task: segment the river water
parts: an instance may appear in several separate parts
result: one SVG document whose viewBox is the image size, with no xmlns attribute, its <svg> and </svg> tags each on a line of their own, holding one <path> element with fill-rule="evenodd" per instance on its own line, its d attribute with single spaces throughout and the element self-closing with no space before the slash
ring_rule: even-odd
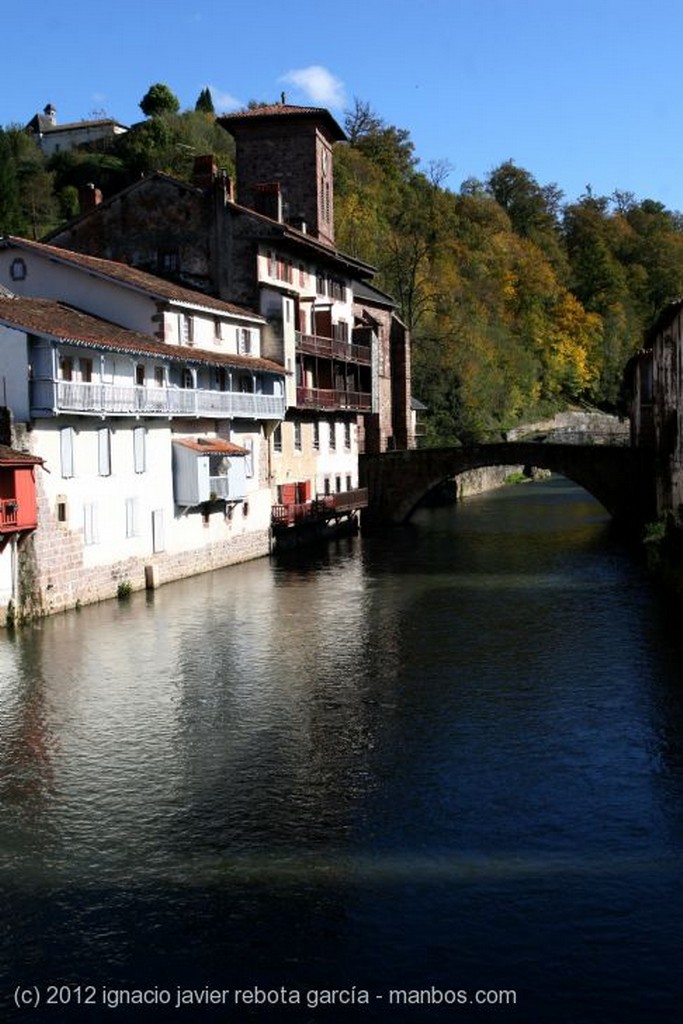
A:
<svg viewBox="0 0 683 1024">
<path fill-rule="evenodd" d="M 524 1021 L 528 1024 L 645 1024 L 683 1020 L 683 635 L 680 612 L 655 591 L 641 566 L 623 549 L 598 505 L 563 479 L 469 499 L 455 508 L 421 511 L 411 527 L 271 562 L 263 560 L 47 620 L 0 640 L 0 1020 L 354 1022 Z"/>
</svg>

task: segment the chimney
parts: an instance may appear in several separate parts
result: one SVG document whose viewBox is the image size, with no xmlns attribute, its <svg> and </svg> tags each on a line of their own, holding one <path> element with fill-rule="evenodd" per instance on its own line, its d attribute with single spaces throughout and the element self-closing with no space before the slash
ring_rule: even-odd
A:
<svg viewBox="0 0 683 1024">
<path fill-rule="evenodd" d="M 93 183 L 89 183 L 79 189 L 79 203 L 81 215 L 95 208 L 102 203 L 103 196 L 101 191 Z"/>
<path fill-rule="evenodd" d="M 208 188 L 212 186 L 218 175 L 218 168 L 213 154 L 208 154 L 195 157 L 194 162 L 192 178 L 193 184 L 201 188 Z"/>
</svg>

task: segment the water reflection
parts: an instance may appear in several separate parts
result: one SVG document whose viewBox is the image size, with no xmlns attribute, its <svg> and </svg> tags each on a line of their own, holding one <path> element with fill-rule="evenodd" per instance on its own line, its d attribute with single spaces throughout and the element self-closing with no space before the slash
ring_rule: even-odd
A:
<svg viewBox="0 0 683 1024">
<path fill-rule="evenodd" d="M 0 928 L 0 991 L 20 977 L 118 984 L 321 984 L 507 986 L 525 991 L 521 1012 L 505 1019 L 635 1023 L 647 1012 L 673 1022 L 682 996 L 676 963 L 683 922 L 680 645 L 677 630 L 596 505 L 574 489 L 556 482 L 477 499 L 456 510 L 422 512 L 408 531 L 331 546 L 310 563 L 297 556 L 214 573 L 142 595 L 49 620 L 0 642 L 0 893 L 5 911 Z M 367 1020 L 390 1020 L 379 1003 L 364 1013 Z"/>
</svg>

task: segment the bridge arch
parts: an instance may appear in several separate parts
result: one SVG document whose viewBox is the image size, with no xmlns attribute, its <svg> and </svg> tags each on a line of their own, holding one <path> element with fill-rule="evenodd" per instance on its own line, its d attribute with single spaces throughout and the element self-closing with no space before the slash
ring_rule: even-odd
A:
<svg viewBox="0 0 683 1024">
<path fill-rule="evenodd" d="M 468 470 L 487 466 L 522 465 L 546 469 L 567 477 L 593 495 L 615 519 L 634 525 L 641 524 L 654 516 L 654 471 L 647 453 L 625 446 L 552 444 L 527 442 L 501 442 L 503 443 L 389 452 L 361 457 L 361 483 L 368 487 L 369 501 L 364 517 L 365 525 L 406 523 L 428 492 L 445 480 Z"/>
</svg>

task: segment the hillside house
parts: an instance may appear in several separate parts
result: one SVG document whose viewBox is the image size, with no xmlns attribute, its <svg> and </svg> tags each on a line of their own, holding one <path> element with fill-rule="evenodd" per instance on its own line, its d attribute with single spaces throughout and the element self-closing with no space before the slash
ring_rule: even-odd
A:
<svg viewBox="0 0 683 1024">
<path fill-rule="evenodd" d="M 46 157 L 82 147 L 105 149 L 120 135 L 128 132 L 128 127 L 111 118 L 90 119 L 61 125 L 57 123 L 56 108 L 49 103 L 41 113 L 35 115 L 25 127 L 25 131 L 32 136 Z"/>
</svg>

